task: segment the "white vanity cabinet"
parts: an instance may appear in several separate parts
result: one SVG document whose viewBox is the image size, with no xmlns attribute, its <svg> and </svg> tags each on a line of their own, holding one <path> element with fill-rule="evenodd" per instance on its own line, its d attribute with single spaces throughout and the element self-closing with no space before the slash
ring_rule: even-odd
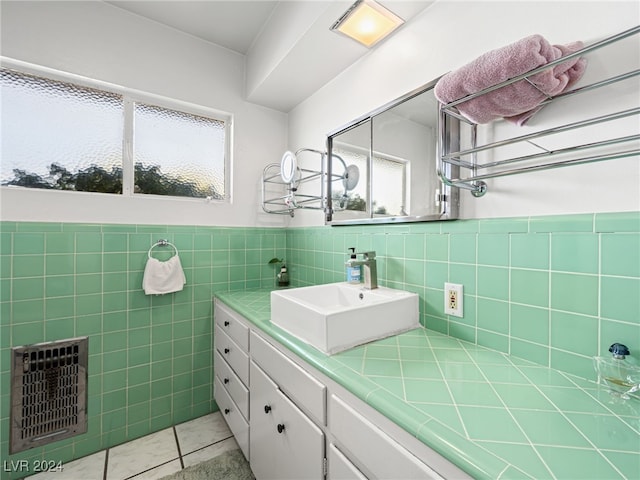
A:
<svg viewBox="0 0 640 480">
<path fill-rule="evenodd" d="M 249 461 L 257 480 L 368 480 L 381 479 L 398 480 L 457 478 L 472 479 L 464 472 L 320 371 L 311 366 L 220 301 L 215 302 L 215 398 L 229 426 Z"/>
<path fill-rule="evenodd" d="M 248 321 L 217 300 L 214 304 L 214 369 L 215 373 L 214 386 L 214 397 L 230 429 L 233 433 L 245 457 L 249 460 L 249 325 Z"/>
</svg>

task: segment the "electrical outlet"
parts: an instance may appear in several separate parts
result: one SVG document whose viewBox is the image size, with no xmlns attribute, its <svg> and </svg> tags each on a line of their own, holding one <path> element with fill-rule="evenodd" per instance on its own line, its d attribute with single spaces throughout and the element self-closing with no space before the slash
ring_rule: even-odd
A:
<svg viewBox="0 0 640 480">
<path fill-rule="evenodd" d="M 463 317 L 463 285 L 450 283 L 445 283 L 444 292 L 444 306 L 445 314 L 452 315 L 458 317 Z"/>
</svg>

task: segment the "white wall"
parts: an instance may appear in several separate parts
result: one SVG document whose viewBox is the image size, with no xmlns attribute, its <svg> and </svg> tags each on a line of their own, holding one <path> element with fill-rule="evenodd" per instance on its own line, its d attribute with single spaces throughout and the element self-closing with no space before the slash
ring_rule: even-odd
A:
<svg viewBox="0 0 640 480">
<path fill-rule="evenodd" d="M 279 160 L 287 144 L 287 115 L 244 101 L 245 60 L 243 56 L 101 2 L 48 2 L 1 2 L 1 52 L 3 56 L 174 99 L 228 112 L 234 115 L 232 204 L 207 203 L 200 200 L 173 200 L 162 198 L 126 198 L 114 195 L 41 191 L 1 188 L 1 220 L 75 222 L 228 225 L 282 225 L 283 218 L 259 213 L 259 177 L 265 164 Z"/>
<path fill-rule="evenodd" d="M 556 45 L 580 39 L 588 44 L 640 24 L 640 3 L 636 1 L 570 1 L 566 2 L 548 1 L 452 1 L 440 0 L 424 11 L 394 35 L 290 112 L 289 117 L 289 148 L 324 148 L 327 133 L 433 79 L 470 61 L 486 51 L 506 45 L 530 34 L 539 33 Z M 461 218 L 476 218 L 612 211 L 640 210 L 640 162 L 636 157 L 498 179 L 490 182 L 490 192 L 478 200 L 465 191 L 461 195 Z M 590 63 L 588 70 L 607 69 L 615 62 L 634 63 L 637 69 L 638 55 L 604 56 L 600 53 Z M 292 225 L 318 225 L 324 221 L 320 212 L 299 212 Z M 638 98 L 640 89 L 634 86 L 632 95 Z M 639 43 L 636 35 L 632 42 Z"/>
</svg>

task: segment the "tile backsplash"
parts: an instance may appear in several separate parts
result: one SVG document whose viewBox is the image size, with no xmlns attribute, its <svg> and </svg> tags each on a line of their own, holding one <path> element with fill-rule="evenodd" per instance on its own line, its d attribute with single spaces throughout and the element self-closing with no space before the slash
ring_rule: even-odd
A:
<svg viewBox="0 0 640 480">
<path fill-rule="evenodd" d="M 212 393 L 212 355 L 211 296 L 217 290 L 273 287 L 276 269 L 267 263 L 272 257 L 286 258 L 293 286 L 344 281 L 347 247 L 377 251 L 379 284 L 417 292 L 421 298 L 421 322 L 428 328 L 588 378 L 593 378 L 591 356 L 605 352 L 613 341 L 625 342 L 635 356 L 640 348 L 640 212 L 633 212 L 384 225 L 276 229 L 264 228 L 8 222 L 0 222 L 0 260 L 1 456 L 12 460 L 33 459 L 67 461 L 201 415 L 215 408 Z M 8 457 L 10 346 L 89 335 L 89 429 L 87 434 Z M 182 292 L 164 296 L 144 296 L 141 285 L 148 249 L 160 239 L 168 239 L 179 251 L 188 282 Z M 464 284 L 464 318 L 444 315 L 444 281 Z M 159 246 L 153 250 L 157 258 L 169 254 Z"/>
<path fill-rule="evenodd" d="M 615 342 L 625 343 L 640 361 L 640 212 L 489 219 L 391 225 L 299 228 L 287 230 L 287 245 L 292 277 L 299 285 L 343 281 L 347 248 L 356 247 L 357 251 L 375 250 L 377 254 L 379 284 L 417 292 L 421 299 L 421 322 L 428 328 L 583 377 L 594 378 L 591 356 L 607 353 L 609 345 Z M 444 282 L 464 284 L 464 318 L 448 316 L 444 312 Z"/>
</svg>

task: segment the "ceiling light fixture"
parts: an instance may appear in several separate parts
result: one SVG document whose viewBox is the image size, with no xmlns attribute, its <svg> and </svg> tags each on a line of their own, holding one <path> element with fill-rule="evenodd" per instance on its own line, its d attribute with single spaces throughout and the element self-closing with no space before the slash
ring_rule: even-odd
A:
<svg viewBox="0 0 640 480">
<path fill-rule="evenodd" d="M 355 40 L 369 48 L 374 45 L 387 36 L 404 23 L 404 20 L 383 6 L 373 0 L 358 0 L 351 6 L 331 28 L 331 30 L 339 32 Z"/>
</svg>

